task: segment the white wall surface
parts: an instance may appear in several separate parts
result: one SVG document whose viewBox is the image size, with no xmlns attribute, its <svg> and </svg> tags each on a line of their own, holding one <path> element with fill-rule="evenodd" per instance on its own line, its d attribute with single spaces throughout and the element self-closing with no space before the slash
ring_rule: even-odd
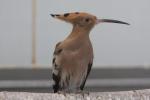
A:
<svg viewBox="0 0 150 100">
<path fill-rule="evenodd" d="M 31 61 L 31 0 L 0 0 L 0 64 L 2 65 L 7 64 L 16 65 L 29 64 Z"/>
<path fill-rule="evenodd" d="M 105 65 L 150 65 L 150 15 L 149 11 L 150 7 L 150 0 L 81 0 L 70 0 L 72 1 L 66 0 L 37 0 L 37 60 L 38 64 L 50 65 L 55 44 L 59 41 L 63 40 L 67 36 L 71 30 L 71 25 L 61 21 L 51 18 L 49 14 L 54 13 L 62 13 L 78 11 L 78 12 L 83 11 L 91 13 L 95 15 L 100 18 L 110 18 L 120 20 L 127 22 L 131 24 L 130 26 L 121 25 L 117 24 L 102 24 L 97 26 L 92 30 L 90 35 L 94 48 L 95 55 L 94 62 L 94 66 Z M 9 64 L 22 65 L 31 64 L 31 10 L 31 0 L 0 0 L 0 60 L 0 64 Z"/>
</svg>

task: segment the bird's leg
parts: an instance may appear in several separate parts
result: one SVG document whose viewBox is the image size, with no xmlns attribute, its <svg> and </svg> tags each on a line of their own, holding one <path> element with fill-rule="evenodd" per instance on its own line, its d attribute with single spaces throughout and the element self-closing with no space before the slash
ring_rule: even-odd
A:
<svg viewBox="0 0 150 100">
<path fill-rule="evenodd" d="M 58 91 L 58 94 L 62 94 L 62 95 L 66 96 L 66 91 Z"/>
<path fill-rule="evenodd" d="M 86 94 L 89 95 L 91 93 L 88 91 L 83 91 L 85 95 Z"/>
<path fill-rule="evenodd" d="M 79 94 L 83 96 L 84 98 L 85 96 L 85 95 L 83 91 L 82 90 L 78 90 L 77 89 L 76 94 Z"/>
<path fill-rule="evenodd" d="M 86 93 L 88 96 L 89 94 L 89 92 L 88 91 L 84 91 L 79 89 L 76 91 L 76 94 L 81 94 L 84 98 Z"/>
<path fill-rule="evenodd" d="M 72 93 L 72 89 L 69 88 L 67 89 L 68 93 Z"/>
</svg>

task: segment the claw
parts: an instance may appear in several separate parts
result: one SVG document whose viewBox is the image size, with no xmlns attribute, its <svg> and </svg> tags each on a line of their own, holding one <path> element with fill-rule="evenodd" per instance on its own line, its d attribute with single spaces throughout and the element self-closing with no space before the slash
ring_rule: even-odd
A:
<svg viewBox="0 0 150 100">
<path fill-rule="evenodd" d="M 61 94 L 65 96 L 66 98 L 66 92 L 62 91 L 58 91 L 58 94 Z"/>
<path fill-rule="evenodd" d="M 87 91 L 78 90 L 77 92 L 76 90 L 76 94 L 81 94 L 84 98 L 86 94 L 87 95 L 91 94 Z"/>
</svg>

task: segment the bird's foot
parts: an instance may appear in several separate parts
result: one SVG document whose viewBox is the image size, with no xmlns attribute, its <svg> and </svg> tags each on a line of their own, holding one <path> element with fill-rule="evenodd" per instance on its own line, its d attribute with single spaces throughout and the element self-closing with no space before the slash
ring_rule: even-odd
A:
<svg viewBox="0 0 150 100">
<path fill-rule="evenodd" d="M 86 96 L 84 95 L 89 95 L 89 92 L 87 91 L 78 90 L 76 93 L 76 94 L 80 94 L 84 97 Z"/>
<path fill-rule="evenodd" d="M 66 96 L 66 92 L 64 91 L 58 91 L 58 94 L 62 94 L 62 95 Z"/>
</svg>

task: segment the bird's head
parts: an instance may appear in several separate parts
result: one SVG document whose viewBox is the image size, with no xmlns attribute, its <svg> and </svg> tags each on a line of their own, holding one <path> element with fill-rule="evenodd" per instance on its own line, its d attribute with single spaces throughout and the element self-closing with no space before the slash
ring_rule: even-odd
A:
<svg viewBox="0 0 150 100">
<path fill-rule="evenodd" d="M 65 21 L 70 23 L 74 25 L 74 26 L 77 25 L 80 27 L 87 29 L 91 29 L 92 28 L 96 25 L 100 23 L 106 22 L 109 23 L 113 23 L 124 24 L 129 25 L 128 23 L 121 21 L 110 19 L 99 19 L 95 16 L 91 14 L 82 12 L 75 12 L 73 13 L 58 14 L 51 14 L 52 17 Z"/>
</svg>

